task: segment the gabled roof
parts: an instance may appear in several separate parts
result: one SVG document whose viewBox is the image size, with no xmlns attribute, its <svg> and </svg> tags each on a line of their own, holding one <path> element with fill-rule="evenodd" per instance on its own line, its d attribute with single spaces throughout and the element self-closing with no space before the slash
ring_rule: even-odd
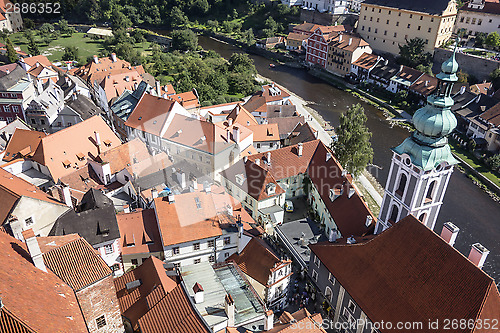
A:
<svg viewBox="0 0 500 333">
<path fill-rule="evenodd" d="M 64 204 L 30 183 L 0 168 L 0 223 L 3 223 L 15 206 L 17 200 L 24 196 L 34 199 L 57 205 L 64 205 Z"/>
<path fill-rule="evenodd" d="M 497 15 L 500 15 L 500 4 L 498 1 L 492 0 L 487 0 L 482 3 L 484 4 L 483 8 L 475 8 L 469 7 L 470 3 L 465 3 L 460 9 L 460 11 L 465 11 L 478 12 Z"/>
<path fill-rule="evenodd" d="M 364 69 L 369 69 L 373 66 L 374 66 L 377 61 L 378 57 L 376 55 L 367 53 L 365 52 L 355 61 L 351 64 L 357 66 Z"/>
<path fill-rule="evenodd" d="M 308 37 L 308 35 L 299 33 L 290 32 L 287 37 L 287 41 L 293 40 L 296 41 L 303 41 L 307 39 Z"/>
<path fill-rule="evenodd" d="M 409 86 L 416 82 L 423 74 L 423 72 L 417 70 L 407 66 L 401 65 L 399 72 L 391 79 L 396 81 L 399 83 Z"/>
<path fill-rule="evenodd" d="M 267 115 L 267 119 L 282 117 L 291 117 L 298 116 L 297 109 L 296 111 L 296 106 L 290 103 L 291 104 L 281 105 L 267 105 L 266 109 Z"/>
<path fill-rule="evenodd" d="M 417 79 L 410 87 L 409 89 L 414 92 L 423 96 L 427 96 L 431 94 L 436 88 L 438 83 L 438 79 L 425 73 Z"/>
<path fill-rule="evenodd" d="M 262 86 L 262 89 L 253 94 L 247 102 L 243 106 L 250 112 L 267 112 L 266 104 L 272 102 L 278 101 L 289 97 L 290 95 L 284 90 L 273 83 L 271 84 Z"/>
<path fill-rule="evenodd" d="M 357 48 L 369 46 L 369 43 L 357 35 L 355 34 L 344 33 L 335 36 L 329 43 L 329 47 L 334 47 L 351 52 L 355 51 Z"/>
<path fill-rule="evenodd" d="M 492 124 L 497 127 L 500 127 L 500 101 L 480 115 L 478 116 L 482 119 Z"/>
<path fill-rule="evenodd" d="M 372 322 L 415 322 L 442 321 L 446 318 L 460 318 L 466 320 L 475 320 L 490 315 L 497 318 L 500 311 L 500 296 L 494 280 L 415 218 L 410 215 L 382 233 L 367 242 L 351 244 L 319 243 L 308 246 L 345 289 Z M 464 329 L 456 331 L 465 332 L 478 332 L 478 330 Z"/>
<path fill-rule="evenodd" d="M 120 238 L 120 234 L 118 226 L 113 202 L 99 190 L 95 189 L 90 189 L 83 197 L 80 204 L 77 208 L 77 212 L 70 210 L 59 217 L 56 221 L 49 234 L 52 236 L 57 236 L 76 233 L 81 236 L 93 246 L 108 241 Z"/>
<path fill-rule="evenodd" d="M 46 137 L 45 133 L 22 128 L 16 128 L 5 150 L 5 153 L 2 160 L 6 162 L 12 161 L 17 158 L 32 157 L 34 154 L 40 143 L 42 138 Z"/>
<path fill-rule="evenodd" d="M 114 280 L 115 285 L 122 315 L 130 321 L 134 330 L 140 329 L 143 333 L 163 332 L 182 333 L 188 332 L 193 333 L 205 333 L 209 331 L 193 306 L 183 287 L 167 276 L 162 261 L 153 256 L 145 261 L 142 265 Z M 127 288 L 127 284 L 134 282 L 138 280 L 140 285 Z"/>
<path fill-rule="evenodd" d="M 86 120 L 47 136 L 42 139 L 32 159 L 48 168 L 51 175 L 55 182 L 60 178 L 71 173 L 77 168 L 84 166 L 87 158 L 94 159 L 99 153 L 120 145 L 121 141 L 113 132 L 100 116 L 94 116 Z M 95 133 L 99 133 L 101 143 L 98 149 L 95 139 Z M 77 158 L 81 153 L 85 156 L 84 161 Z M 69 167 L 67 167 L 67 162 L 69 162 Z"/>
<path fill-rule="evenodd" d="M 0 66 L 0 91 L 6 91 L 10 89 L 22 80 L 27 80 L 26 76 L 26 72 L 20 65 L 16 64 L 10 64 L 8 65 Z"/>
<path fill-rule="evenodd" d="M 20 61 L 25 63 L 31 67 L 37 66 L 36 65 L 36 63 L 38 63 L 46 67 L 52 67 L 53 65 L 49 59 L 46 56 L 42 55 L 38 55 L 36 56 L 26 57 L 21 59 Z"/>
<path fill-rule="evenodd" d="M 293 116 L 291 117 L 283 117 L 269 118 L 268 121 L 271 124 L 277 124 L 278 126 L 279 131 L 280 139 L 284 139 L 288 137 L 297 126 L 305 123 L 305 118 L 302 116 Z"/>
<path fill-rule="evenodd" d="M 109 57 L 103 57 L 97 59 L 97 63 L 93 60 L 81 67 L 76 70 L 73 74 L 92 84 L 96 81 L 100 84 L 100 83 L 107 75 L 137 71 L 140 75 L 145 73 L 144 69 L 142 65 L 136 66 L 131 66 L 129 62 L 118 58 L 114 62 L 111 56 Z"/>
<path fill-rule="evenodd" d="M 253 142 L 280 141 L 280 134 L 278 124 L 274 123 L 269 123 L 267 124 L 263 124 L 248 126 L 246 126 L 249 130 L 253 132 Z"/>
<path fill-rule="evenodd" d="M 298 156 L 298 146 L 294 145 L 250 156 L 249 161 L 261 160 L 261 166 L 272 174 L 273 179 L 279 180 L 297 175 L 301 173 L 307 173 L 315 186 L 334 221 L 342 235 L 363 235 L 371 233 L 374 227 L 373 221 L 367 228 L 365 224 L 368 215 L 375 221 L 375 219 L 365 202 L 352 184 L 352 180 L 349 175 L 342 176 L 343 169 L 335 158 L 333 153 L 319 140 L 315 140 L 303 143 L 302 156 Z M 333 202 L 330 198 L 330 189 L 342 189 L 341 194 Z M 269 165 L 267 158 L 268 152 L 272 157 Z M 354 188 L 354 193 L 349 198 L 349 191 Z"/>
<path fill-rule="evenodd" d="M 151 157 L 146 146 L 138 137 L 132 140 L 99 154 L 96 160 L 102 163 L 109 163 L 110 165 L 111 173 L 114 174 L 126 168 L 132 175 L 132 165 L 144 161 Z"/>
<path fill-rule="evenodd" d="M 294 145 L 300 143 L 302 143 L 315 140 L 317 139 L 317 133 L 318 131 L 312 128 L 309 124 L 310 123 L 305 122 L 304 124 L 298 124 L 291 134 L 288 136 L 290 145 Z"/>
<path fill-rule="evenodd" d="M 301 24 L 299 24 L 293 27 L 294 30 L 307 32 L 312 33 L 320 26 L 318 25 L 313 23 L 305 22 Z"/>
<path fill-rule="evenodd" d="M 300 333 L 327 333 L 323 328 L 323 320 L 322 315 L 318 313 L 312 315 L 304 308 L 297 311 L 292 314 L 286 311 L 279 317 L 279 321 L 275 323 L 273 329 L 266 332 L 273 333 L 280 333 L 291 332 L 296 331 L 299 326 L 300 328 Z"/>
<path fill-rule="evenodd" d="M 0 150 L 1 150 L 5 149 L 11 137 L 14 133 L 17 128 L 22 129 L 29 130 L 29 128 L 24 121 L 16 117 L 16 119 L 0 129 Z"/>
<path fill-rule="evenodd" d="M 148 94 L 144 94 L 130 115 L 125 123 L 126 126 L 153 134 L 157 136 L 161 136 L 161 132 L 168 117 L 175 105 L 174 101 L 160 97 L 158 97 Z"/>
<path fill-rule="evenodd" d="M 241 104 L 237 104 L 234 109 L 230 112 L 226 118 L 227 120 L 232 119 L 233 123 L 237 123 L 245 126 L 254 125 L 258 125 L 258 123 L 254 116 L 244 108 Z"/>
<path fill-rule="evenodd" d="M 442 14 L 444 10 L 448 7 L 449 0 L 423 0 L 419 1 L 407 0 L 365 0 L 364 4 L 374 5 L 413 11 L 431 14 Z"/>
<path fill-rule="evenodd" d="M 74 99 L 72 96 L 70 99 L 65 101 L 66 106 L 69 107 L 77 113 L 82 119 L 82 120 L 86 120 L 96 115 L 103 113 L 102 110 L 93 103 L 92 100 L 85 96 L 80 94 L 77 94 Z"/>
<path fill-rule="evenodd" d="M 169 95 L 168 98 L 172 100 L 177 102 L 185 108 L 187 109 L 191 109 L 200 107 L 200 104 L 198 98 L 194 92 L 195 91 L 187 91 L 189 92 L 184 92 L 182 93 Z"/>
<path fill-rule="evenodd" d="M 33 265 L 30 255 L 26 249 L 25 244 L 5 233 L 0 230 L 0 260 L 2 267 L 0 271 L 0 296 L 4 306 L 0 312 L 0 331 L 8 333 L 33 332 L 47 333 L 86 332 L 87 328 L 74 293 L 70 287 L 50 271 L 44 272 Z M 18 323 L 15 330 L 10 325 L 14 322 Z"/>
<path fill-rule="evenodd" d="M 485 82 L 476 84 L 470 86 L 470 91 L 475 94 L 477 95 L 480 94 L 484 94 L 489 95 L 490 91 L 491 90 L 493 86 L 492 82 Z M 498 3 L 499 7 L 500 9 L 500 3 Z"/>
<path fill-rule="evenodd" d="M 43 259 L 47 267 L 62 280 L 70 286 L 75 292 L 85 288 L 97 282 L 106 277 L 111 275 L 111 270 L 105 262 L 86 240 L 80 237 L 79 238 L 47 252 L 43 253 Z"/>
<path fill-rule="evenodd" d="M 120 232 L 120 244 L 123 255 L 158 252 L 163 250 L 163 248 L 154 210 L 150 209 L 144 210 L 140 209 L 130 213 L 120 213 L 116 216 L 118 225 Z"/>
<path fill-rule="evenodd" d="M 103 79 L 100 84 L 106 94 L 107 102 L 109 102 L 114 98 L 119 96 L 126 90 L 133 91 L 138 85 L 142 80 L 142 76 L 135 70 L 123 73 L 109 74 Z"/>
<path fill-rule="evenodd" d="M 191 192 L 175 195 L 175 203 L 168 202 L 167 197 L 159 197 L 154 200 L 154 205 L 164 246 L 168 246 L 218 236 L 223 234 L 223 230 L 232 230 L 236 232 L 236 215 L 240 215 L 243 223 L 254 223 L 254 221 L 235 199 L 225 192 L 223 188 L 213 186 L 211 192 L 207 193 L 203 191 Z M 234 211 L 234 216 L 228 215 L 228 210 Z"/>
<path fill-rule="evenodd" d="M 234 261 L 240 268 L 243 272 L 264 286 L 268 286 L 269 277 L 277 267 L 290 263 L 290 261 L 283 261 L 279 259 L 271 248 L 262 240 L 254 236 L 239 254 L 237 252 L 230 256 L 226 261 Z"/>
<path fill-rule="evenodd" d="M 285 192 L 277 182 L 270 171 L 258 165 L 252 160 L 250 160 L 251 157 L 257 155 L 251 155 L 248 161 L 241 160 L 221 172 L 222 176 L 233 183 L 233 184 L 258 201 L 279 195 Z M 274 192 L 267 192 L 268 187 L 274 187 Z M 260 161 L 262 165 L 265 161 Z"/>
</svg>

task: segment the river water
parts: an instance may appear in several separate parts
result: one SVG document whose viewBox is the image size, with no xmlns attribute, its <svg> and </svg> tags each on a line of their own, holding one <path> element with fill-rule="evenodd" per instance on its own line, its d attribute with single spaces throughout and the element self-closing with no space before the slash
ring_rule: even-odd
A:
<svg viewBox="0 0 500 333">
<path fill-rule="evenodd" d="M 384 120 L 382 113 L 376 108 L 360 101 L 349 93 L 342 91 L 309 74 L 303 69 L 296 69 L 276 64 L 275 68 L 268 67 L 271 61 L 263 57 L 255 55 L 250 55 L 254 62 L 259 74 L 272 80 L 288 89 L 310 103 L 312 108 L 319 112 L 325 120 L 331 122 L 332 126 L 337 126 L 339 121 L 339 115 L 345 111 L 347 107 L 355 103 L 361 103 L 365 109 L 368 118 L 367 125 L 373 134 L 372 143 L 374 154 L 373 164 L 381 168 L 371 168 L 372 173 L 384 187 L 388 175 L 392 154 L 390 148 L 397 146 L 409 135 L 407 131 L 398 127 L 391 128 L 390 124 Z M 435 231 L 440 234 L 443 224 L 450 220 L 461 229 L 454 247 L 467 257 L 472 243 L 479 242 L 491 251 L 483 268 L 486 273 L 493 277 L 498 285 L 500 281 L 500 205 L 492 200 L 489 196 L 476 186 L 463 174 L 457 170 L 452 175 L 436 226 Z M 243 52 L 238 48 L 201 35 L 198 43 L 206 50 L 212 49 L 225 58 L 229 58 L 233 52 Z"/>
</svg>

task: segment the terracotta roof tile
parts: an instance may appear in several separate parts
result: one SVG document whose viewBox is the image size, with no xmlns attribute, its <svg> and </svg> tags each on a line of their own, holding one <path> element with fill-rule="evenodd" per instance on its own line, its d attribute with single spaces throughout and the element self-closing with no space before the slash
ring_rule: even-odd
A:
<svg viewBox="0 0 500 333">
<path fill-rule="evenodd" d="M 292 314 L 286 311 L 279 317 L 279 322 L 275 323 L 273 329 L 266 332 L 275 333 L 296 332 L 298 327 L 301 333 L 327 333 L 322 327 L 323 321 L 321 314 L 316 314 L 312 315 L 305 309 L 301 309 Z"/>
<path fill-rule="evenodd" d="M 47 57 L 43 55 L 36 55 L 38 56 L 26 57 L 21 60 L 21 61 L 27 64 L 31 67 L 35 66 L 37 64 L 35 63 L 40 63 L 42 65 L 46 67 L 52 67 L 53 65 Z"/>
<path fill-rule="evenodd" d="M 146 160 L 151 157 L 146 146 L 138 137 L 132 140 L 101 153 L 97 158 L 98 161 L 102 163 L 109 163 L 110 165 L 111 173 L 114 174 L 126 168 L 132 175 L 132 165 L 140 162 Z"/>
<path fill-rule="evenodd" d="M 120 96 L 125 90 L 134 91 L 135 89 L 142 80 L 142 76 L 135 70 L 131 71 L 128 71 L 124 73 L 112 74 L 108 75 L 101 81 L 100 85 L 105 92 L 108 103 L 114 98 Z"/>
<path fill-rule="evenodd" d="M 121 237 L 120 240 L 122 254 L 126 255 L 138 253 L 146 253 L 159 252 L 163 250 L 162 244 L 155 213 L 153 209 L 149 209 L 145 210 L 140 210 L 129 213 L 121 213 L 116 216 Z"/>
<path fill-rule="evenodd" d="M 484 94 L 488 95 L 493 86 L 491 82 L 483 82 L 485 83 L 476 84 L 471 86 L 470 89 L 471 92 L 477 95 L 480 94 Z M 500 8 L 500 3 L 499 6 Z"/>
<path fill-rule="evenodd" d="M 153 134 L 157 136 L 161 136 L 161 131 L 163 128 L 168 116 L 174 107 L 174 101 L 160 97 L 158 97 L 148 94 L 144 94 L 130 115 L 125 124 L 126 126 L 144 131 Z"/>
<path fill-rule="evenodd" d="M 178 93 L 180 94 L 169 95 L 168 98 L 172 100 L 177 102 L 185 108 L 188 109 L 196 108 L 200 107 L 200 103 L 197 97 L 194 92 L 195 91 L 187 91 L 189 92 Z"/>
<path fill-rule="evenodd" d="M 233 123 L 237 123 L 245 126 L 254 125 L 258 125 L 258 123 L 254 116 L 244 108 L 241 104 L 237 104 L 234 109 L 230 112 L 226 118 L 227 120 L 232 119 Z"/>
<path fill-rule="evenodd" d="M 136 268 L 115 279 L 114 282 L 122 315 L 131 321 L 133 327 L 137 330 L 138 324 L 138 320 L 142 317 L 158 302 L 158 298 L 165 297 L 165 294 L 170 292 L 178 286 L 175 281 L 168 277 L 163 266 L 163 262 L 152 255 L 143 264 Z M 140 285 L 136 287 L 128 289 L 127 284 L 138 280 L 142 281 Z M 153 304 L 147 302 L 148 299 L 157 299 Z"/>
<path fill-rule="evenodd" d="M 44 261 L 47 267 L 75 290 L 78 291 L 112 274 L 111 270 L 104 261 L 88 242 L 80 237 L 78 239 L 49 251 L 43 254 Z"/>
<path fill-rule="evenodd" d="M 378 57 L 376 55 L 367 53 L 365 52 L 355 61 L 351 64 L 365 69 L 368 69 L 375 65 L 376 62 Z"/>
<path fill-rule="evenodd" d="M 293 40 L 302 41 L 308 38 L 308 35 L 299 33 L 290 32 L 287 37 L 287 40 Z"/>
<path fill-rule="evenodd" d="M 415 92 L 424 96 L 428 96 L 429 95 L 436 89 L 438 81 L 437 78 L 434 77 L 427 74 L 424 74 L 418 78 L 410 87 L 409 89 Z"/>
<path fill-rule="evenodd" d="M 2 161 L 8 162 L 20 157 L 32 157 L 41 141 L 42 137 L 46 137 L 46 133 L 18 128 L 16 128 L 13 134 L 6 147 L 4 156 Z"/>
<path fill-rule="evenodd" d="M 424 322 L 454 318 L 469 320 L 491 316 L 496 319 L 500 311 L 500 296 L 494 280 L 415 218 L 410 215 L 371 240 L 360 244 L 350 244 L 320 243 L 310 246 L 312 251 L 345 289 L 372 322 Z M 473 329 L 463 329 L 456 332 L 473 332 Z M 398 333 L 403 330 L 393 330 Z"/>
<path fill-rule="evenodd" d="M 73 290 L 50 271 L 45 272 L 35 267 L 31 261 L 31 258 L 23 243 L 3 232 L 0 232 L 0 260 L 2 267 L 0 271 L 0 296 L 5 309 L 16 318 L 34 331 L 42 333 L 69 332 L 87 332 L 85 323 Z M 0 315 L 0 332 L 22 332 L 24 331 L 9 331 L 4 328 L 5 321 L 13 321 L 12 317 L 8 319 L 4 317 L 3 308 Z M 25 332 L 32 332 L 27 329 Z"/>
<path fill-rule="evenodd" d="M 6 333 L 36 333 L 36 331 L 31 328 L 25 323 L 8 310 L 6 306 L 3 306 L 0 311 L 0 328 L 1 332 Z"/>
<path fill-rule="evenodd" d="M 479 117 L 495 126 L 500 127 L 500 102 L 499 102 L 493 106 L 479 116 Z"/>
<path fill-rule="evenodd" d="M 346 33 L 344 34 L 340 34 L 335 36 L 329 43 L 329 47 L 335 47 L 344 50 L 352 52 L 358 48 L 368 46 L 370 44 L 356 34 L 350 34 Z M 342 39 L 339 37 L 342 36 Z"/>
<path fill-rule="evenodd" d="M 272 274 L 274 268 L 283 264 L 286 264 L 290 262 L 285 262 L 279 259 L 276 255 L 260 238 L 252 237 L 250 241 L 239 254 L 235 253 L 228 258 L 228 261 L 232 260 L 239 266 L 242 271 L 263 285 L 267 286 L 270 274 Z"/>
<path fill-rule="evenodd" d="M 136 71 L 141 75 L 145 73 L 144 69 L 142 65 L 138 66 L 131 66 L 129 62 L 117 58 L 117 61 L 114 62 L 111 57 L 103 57 L 98 59 L 98 63 L 92 60 L 84 66 L 79 68 L 74 71 L 74 75 L 75 75 L 92 84 L 96 81 L 99 85 L 103 79 L 108 75 Z"/>
<path fill-rule="evenodd" d="M 113 132 L 100 116 L 96 115 L 84 121 L 47 136 L 42 139 L 32 159 L 48 168 L 51 175 L 56 183 L 60 178 L 72 173 L 76 169 L 86 165 L 86 161 L 79 161 L 77 154 L 84 153 L 89 159 L 95 159 L 99 153 L 115 147 L 121 144 L 120 140 Z M 96 131 L 100 136 L 101 144 L 99 149 L 96 143 L 95 136 Z M 63 161 L 70 161 L 70 167 L 64 167 Z M 111 146 L 103 144 L 104 140 L 111 140 Z"/>
</svg>

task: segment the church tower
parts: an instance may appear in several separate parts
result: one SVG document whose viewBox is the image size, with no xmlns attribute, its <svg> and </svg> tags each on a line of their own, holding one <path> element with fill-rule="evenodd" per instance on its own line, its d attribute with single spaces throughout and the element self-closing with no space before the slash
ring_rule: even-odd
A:
<svg viewBox="0 0 500 333">
<path fill-rule="evenodd" d="M 454 52 L 451 58 L 444 62 L 441 67 L 441 72 L 436 76 L 439 81 L 435 92 L 427 98 L 427 104 L 415 112 L 413 119 L 415 130 L 403 143 L 393 149 L 393 156 L 380 213 L 377 222 L 375 233 L 381 232 L 411 213 L 430 229 L 434 228 L 450 177 L 453 171 L 453 165 L 457 163 L 451 152 L 447 138 L 457 125 L 457 121 L 450 108 L 454 103 L 451 93 L 454 82 L 458 80 L 457 75 L 458 65 Z"/>
</svg>

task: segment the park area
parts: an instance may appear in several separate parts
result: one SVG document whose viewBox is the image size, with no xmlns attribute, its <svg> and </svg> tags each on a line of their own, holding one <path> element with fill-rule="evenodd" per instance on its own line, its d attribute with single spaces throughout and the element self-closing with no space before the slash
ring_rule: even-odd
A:
<svg viewBox="0 0 500 333">
<path fill-rule="evenodd" d="M 72 36 L 62 35 L 55 39 L 51 39 L 49 43 L 43 38 L 39 34 L 35 34 L 34 38 L 38 45 L 41 54 L 46 56 L 50 61 L 55 62 L 62 61 L 63 56 L 66 47 L 76 47 L 78 50 L 78 61 L 81 63 L 86 63 L 88 59 L 95 55 L 103 56 L 107 54 L 104 45 L 104 39 L 92 39 L 84 33 L 78 33 L 74 32 Z M 10 39 L 15 46 L 20 46 L 22 51 L 29 53 L 28 46 L 28 41 L 21 31 L 10 35 Z M 152 53 L 151 52 L 150 43 L 145 41 L 141 43 L 137 43 L 133 45 L 134 49 L 139 50 L 144 56 Z"/>
</svg>

